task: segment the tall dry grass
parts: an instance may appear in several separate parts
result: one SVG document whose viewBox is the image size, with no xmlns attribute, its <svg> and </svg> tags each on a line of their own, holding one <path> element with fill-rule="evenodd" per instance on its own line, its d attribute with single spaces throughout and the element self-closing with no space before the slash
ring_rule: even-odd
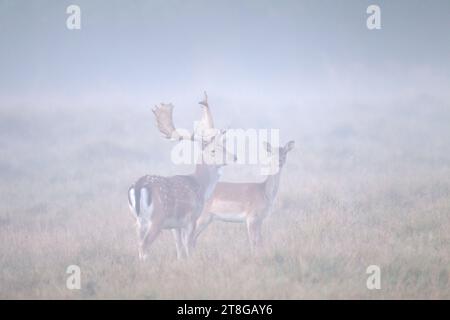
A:
<svg viewBox="0 0 450 320">
<path fill-rule="evenodd" d="M 166 231 L 155 242 L 145 263 L 138 261 L 134 222 L 127 208 L 126 189 L 138 176 L 148 173 L 169 174 L 187 172 L 189 168 L 179 168 L 169 163 L 170 145 L 159 137 L 149 111 L 143 108 L 132 111 L 125 107 L 84 109 L 29 106 L 5 106 L 0 109 L 0 178 L 0 298 L 75 299 L 124 298 L 154 299 L 169 298 L 291 299 L 312 298 L 383 298 L 449 298 L 450 228 L 450 146 L 449 105 L 443 102 L 427 104 L 420 100 L 412 106 L 352 106 L 314 112 L 307 110 L 294 123 L 281 128 L 282 140 L 295 139 L 297 148 L 289 155 L 274 212 L 263 225 L 264 251 L 257 257 L 250 257 L 244 224 L 213 223 L 199 239 L 198 247 L 191 259 L 177 262 L 172 235 Z M 82 289 L 71 291 L 66 288 L 66 267 L 72 264 L 80 265 L 82 273 Z M 382 274 L 381 290 L 368 290 L 366 268 L 371 264 L 380 265 Z M 240 180 L 239 167 L 229 167 L 223 179 Z M 246 171 L 244 179 L 253 179 Z"/>
</svg>

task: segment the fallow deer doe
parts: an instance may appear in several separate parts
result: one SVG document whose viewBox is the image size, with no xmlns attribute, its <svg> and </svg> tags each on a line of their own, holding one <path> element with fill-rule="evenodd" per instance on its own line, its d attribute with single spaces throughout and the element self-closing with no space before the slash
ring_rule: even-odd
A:
<svg viewBox="0 0 450 320">
<path fill-rule="evenodd" d="M 194 245 L 200 233 L 213 221 L 216 220 L 228 222 L 245 222 L 247 227 L 248 237 L 250 242 L 251 250 L 254 254 L 256 248 L 260 246 L 261 240 L 261 229 L 264 219 L 270 215 L 278 191 L 282 169 L 286 162 L 288 152 L 292 150 L 294 146 L 294 141 L 290 141 L 284 147 L 276 148 L 272 147 L 269 143 L 265 142 L 266 149 L 274 161 L 278 160 L 278 169 L 276 174 L 270 175 L 261 183 L 232 183 L 222 182 L 218 183 L 213 194 L 205 206 L 202 214 L 197 222 L 197 229 L 194 238 Z"/>
</svg>

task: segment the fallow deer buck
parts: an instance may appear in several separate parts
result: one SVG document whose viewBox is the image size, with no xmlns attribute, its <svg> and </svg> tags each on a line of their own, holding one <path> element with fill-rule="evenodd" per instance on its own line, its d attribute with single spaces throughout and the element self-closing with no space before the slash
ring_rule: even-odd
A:
<svg viewBox="0 0 450 320">
<path fill-rule="evenodd" d="M 163 229 L 172 229 L 175 240 L 178 259 L 189 256 L 192 247 L 194 234 L 197 220 L 201 213 L 204 205 L 211 195 L 220 177 L 220 168 L 228 162 L 237 160 L 235 156 L 225 150 L 224 143 L 219 143 L 224 137 L 224 132 L 217 131 L 212 135 L 207 136 L 202 133 L 200 140 L 196 133 L 184 134 L 174 127 L 172 115 L 173 104 L 162 104 L 153 110 L 159 130 L 165 138 L 172 140 L 187 140 L 201 142 L 201 159 L 197 162 L 194 173 L 187 175 L 178 175 L 167 177 L 152 175 L 147 175 L 140 178 L 129 188 L 128 193 L 129 206 L 136 219 L 139 242 L 139 258 L 145 261 L 147 249 Z M 202 129 L 213 129 L 213 124 L 205 91 L 205 99 L 201 103 L 203 110 Z"/>
<path fill-rule="evenodd" d="M 197 229 L 194 238 L 194 245 L 200 233 L 214 220 L 229 222 L 245 222 L 247 227 L 248 236 L 252 253 L 254 253 L 256 248 L 260 246 L 261 240 L 261 229 L 264 219 L 270 215 L 279 187 L 281 172 L 286 162 L 288 152 L 292 150 L 294 146 L 294 141 L 290 141 L 283 147 L 275 148 L 266 142 L 264 144 L 273 161 L 279 161 L 275 164 L 278 168 L 276 174 L 270 175 L 261 183 L 234 183 L 222 182 L 218 183 L 213 194 L 205 206 L 202 214 L 197 222 Z"/>
</svg>

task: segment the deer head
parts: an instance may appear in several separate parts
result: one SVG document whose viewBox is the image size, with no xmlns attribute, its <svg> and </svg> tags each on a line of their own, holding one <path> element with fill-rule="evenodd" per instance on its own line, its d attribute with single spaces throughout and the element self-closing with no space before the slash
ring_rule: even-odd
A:
<svg viewBox="0 0 450 320">
<path fill-rule="evenodd" d="M 273 157 L 274 160 L 278 159 L 278 166 L 280 169 L 285 165 L 287 157 L 287 154 L 294 148 L 295 144 L 294 140 L 290 140 L 284 147 L 272 147 L 268 142 L 264 142 L 264 145 L 269 155 Z"/>
<path fill-rule="evenodd" d="M 188 131 L 175 128 L 173 121 L 173 105 L 161 103 L 152 110 L 155 116 L 158 128 L 165 138 L 173 141 L 186 140 L 200 143 L 201 149 L 201 155 L 199 164 L 202 164 L 220 167 L 228 163 L 236 161 L 236 156 L 227 151 L 225 142 L 226 130 L 221 130 L 214 128 L 213 121 L 208 102 L 208 98 L 206 92 L 204 92 L 204 99 L 198 103 L 202 106 L 203 114 L 201 120 L 198 124 L 193 132 Z"/>
</svg>

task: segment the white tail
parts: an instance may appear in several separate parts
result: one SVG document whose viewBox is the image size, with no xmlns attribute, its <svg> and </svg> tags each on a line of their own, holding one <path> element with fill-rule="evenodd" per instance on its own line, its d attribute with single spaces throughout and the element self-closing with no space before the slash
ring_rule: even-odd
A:
<svg viewBox="0 0 450 320">
<path fill-rule="evenodd" d="M 196 166 L 195 172 L 189 175 L 179 175 L 168 177 L 152 175 L 147 175 L 140 178 L 129 188 L 128 193 L 129 206 L 136 220 L 139 240 L 139 259 L 146 259 L 146 250 L 163 229 L 172 229 L 174 234 L 178 258 L 189 256 L 192 245 L 197 220 L 201 213 L 205 203 L 208 199 L 219 179 L 220 168 L 223 164 L 223 161 L 203 163 L 201 160 Z M 162 104 L 153 110 L 159 130 L 167 139 L 176 140 L 185 139 L 194 141 L 198 139 L 194 133 L 187 135 L 181 133 L 174 127 L 172 117 L 173 106 L 169 104 Z M 216 158 L 227 161 L 235 161 L 235 157 L 226 151 L 224 145 L 220 140 L 224 137 L 223 132 L 219 132 L 205 141 L 204 137 L 199 137 L 202 144 L 202 157 L 207 156 L 209 160 Z M 208 119 L 203 126 L 212 128 L 212 119 L 207 101 L 206 92 L 205 99 L 202 103 L 204 115 L 202 119 Z"/>
<path fill-rule="evenodd" d="M 228 222 L 246 222 L 248 234 L 252 252 L 261 244 L 261 227 L 264 220 L 271 213 L 272 207 L 278 191 L 281 172 L 287 157 L 287 153 L 293 149 L 294 145 L 294 141 L 290 141 L 284 147 L 278 148 L 271 147 L 270 144 L 266 143 L 267 150 L 270 154 L 279 156 L 272 159 L 278 159 L 278 165 L 279 169 L 276 174 L 268 176 L 262 183 L 228 183 L 224 182 L 218 183 L 213 194 L 207 203 L 200 217 L 197 222 L 196 232 L 194 238 L 194 244 L 200 234 L 212 221 L 217 220 Z"/>
</svg>

